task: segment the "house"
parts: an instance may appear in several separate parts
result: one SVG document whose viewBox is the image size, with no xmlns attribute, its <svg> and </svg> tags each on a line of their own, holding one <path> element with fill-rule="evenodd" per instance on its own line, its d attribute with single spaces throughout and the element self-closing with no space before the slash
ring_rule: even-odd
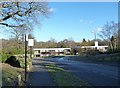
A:
<svg viewBox="0 0 120 88">
<path fill-rule="evenodd" d="M 98 43 L 98 41 L 95 41 L 95 45 L 93 46 L 75 46 L 74 48 L 78 49 L 79 48 L 83 49 L 81 50 L 86 50 L 91 49 L 95 50 L 95 49 L 102 52 L 106 52 L 108 50 L 108 46 L 107 45 L 103 46 L 99 46 Z"/>
<path fill-rule="evenodd" d="M 81 46 L 81 49 L 95 49 L 102 52 L 106 52 L 108 48 L 108 46 Z"/>
<path fill-rule="evenodd" d="M 33 49 L 34 53 L 34 56 L 37 57 L 45 56 L 58 55 L 69 55 L 71 50 L 71 48 L 35 48 Z"/>
</svg>

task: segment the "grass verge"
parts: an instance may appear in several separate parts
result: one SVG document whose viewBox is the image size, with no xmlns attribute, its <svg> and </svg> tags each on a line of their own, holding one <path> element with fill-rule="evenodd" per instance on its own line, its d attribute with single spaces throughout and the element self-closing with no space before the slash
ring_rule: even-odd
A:
<svg viewBox="0 0 120 88">
<path fill-rule="evenodd" d="M 68 58 L 71 60 L 81 61 L 94 62 L 116 62 L 120 61 L 120 55 L 116 55 L 112 56 L 108 55 L 109 56 L 86 56 L 80 55 L 82 56 L 72 56 Z"/>
<path fill-rule="evenodd" d="M 1 63 L 0 64 L 2 64 L 2 84 L 3 88 L 5 86 L 17 86 L 18 82 L 18 76 L 22 75 L 20 76 L 22 77 L 19 85 L 19 86 L 23 86 L 24 84 L 24 80 L 23 82 L 24 78 L 24 69 L 13 67 L 7 64 Z"/>
<path fill-rule="evenodd" d="M 62 68 L 58 67 L 54 64 L 46 64 L 45 67 L 46 67 L 48 71 L 51 75 L 53 77 L 54 81 L 56 84 L 56 86 L 78 86 L 91 87 L 88 83 L 82 80 L 74 75 L 70 74 L 72 73 L 67 72 Z"/>
</svg>

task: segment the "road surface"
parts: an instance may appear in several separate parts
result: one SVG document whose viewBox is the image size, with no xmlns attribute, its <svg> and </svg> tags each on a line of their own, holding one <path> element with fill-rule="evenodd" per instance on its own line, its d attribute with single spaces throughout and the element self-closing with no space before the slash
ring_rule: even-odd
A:
<svg viewBox="0 0 120 88">
<path fill-rule="evenodd" d="M 88 63 L 77 61 L 68 60 L 68 57 L 65 57 L 61 58 L 53 58 L 43 59 L 41 60 L 49 61 L 57 63 L 58 66 L 64 68 L 65 70 L 70 72 L 79 77 L 83 80 L 89 83 L 90 85 L 95 86 L 118 86 L 118 67 L 110 66 L 99 64 L 92 63 Z"/>
</svg>

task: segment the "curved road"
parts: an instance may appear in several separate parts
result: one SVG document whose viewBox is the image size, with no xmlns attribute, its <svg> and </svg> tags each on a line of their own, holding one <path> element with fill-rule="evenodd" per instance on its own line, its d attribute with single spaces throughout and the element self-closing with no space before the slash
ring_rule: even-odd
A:
<svg viewBox="0 0 120 88">
<path fill-rule="evenodd" d="M 86 81 L 93 86 L 118 86 L 118 67 L 104 65 L 92 63 L 87 63 L 69 60 L 68 61 L 68 57 L 64 57 L 62 58 L 54 58 L 44 59 L 47 61 L 56 62 L 58 66 L 63 68 L 68 71 L 74 74 L 79 77 L 85 81 Z"/>
</svg>

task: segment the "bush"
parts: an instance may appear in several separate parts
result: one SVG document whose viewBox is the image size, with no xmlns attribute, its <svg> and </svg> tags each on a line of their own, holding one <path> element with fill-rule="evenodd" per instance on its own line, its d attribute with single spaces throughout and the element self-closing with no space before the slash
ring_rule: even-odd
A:
<svg viewBox="0 0 120 88">
<path fill-rule="evenodd" d="M 8 54 L 2 54 L 1 57 L 2 55 L 1 59 L 2 57 L 2 63 L 4 63 L 7 59 L 7 58 L 11 56 Z"/>
<path fill-rule="evenodd" d="M 12 66 L 16 67 L 20 67 L 20 63 L 16 58 L 15 56 L 9 56 L 11 57 L 7 58 L 8 59 L 4 62 L 10 64 Z"/>
</svg>

